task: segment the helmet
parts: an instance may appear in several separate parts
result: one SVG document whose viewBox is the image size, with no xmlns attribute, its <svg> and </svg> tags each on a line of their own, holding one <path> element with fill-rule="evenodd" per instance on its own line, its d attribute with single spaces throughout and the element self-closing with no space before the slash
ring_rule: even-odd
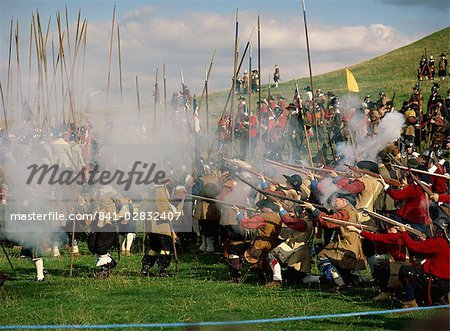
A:
<svg viewBox="0 0 450 331">
<path fill-rule="evenodd" d="M 381 96 L 385 96 L 385 94 L 382 90 L 379 94 Z"/>
<path fill-rule="evenodd" d="M 450 241 L 449 226 L 449 222 L 447 218 L 442 216 L 434 220 L 433 219 L 433 224 L 439 229 L 443 231 L 445 238 L 449 241 Z"/>
</svg>

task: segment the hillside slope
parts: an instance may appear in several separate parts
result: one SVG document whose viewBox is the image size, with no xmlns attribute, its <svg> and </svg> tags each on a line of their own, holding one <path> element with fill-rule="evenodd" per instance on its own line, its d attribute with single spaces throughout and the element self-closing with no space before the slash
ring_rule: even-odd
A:
<svg viewBox="0 0 450 331">
<path fill-rule="evenodd" d="M 377 98 L 380 91 L 384 91 L 390 99 L 396 91 L 395 107 L 400 107 L 403 100 L 408 99 L 417 80 L 417 69 L 419 61 L 426 48 L 428 56 L 433 55 L 436 61 L 436 77 L 438 58 L 443 51 L 449 58 L 450 54 L 450 27 L 434 33 L 415 42 L 369 60 L 349 67 L 352 71 L 358 83 L 360 90 L 359 96 L 362 100 L 366 94 L 370 94 L 373 100 Z M 313 77 L 314 89 L 320 88 L 325 91 L 332 91 L 339 95 L 343 95 L 347 90 L 344 67 L 335 71 Z M 280 84 L 278 89 L 271 88 L 271 95 L 284 95 L 289 101 L 292 97 L 296 81 L 301 90 L 309 84 L 309 76 L 297 80 L 293 80 Z M 211 100 L 215 101 L 219 112 L 224 108 L 219 103 L 224 101 L 228 92 L 221 91 L 211 95 Z M 427 100 L 432 85 L 432 81 L 421 81 L 425 101 Z M 443 83 L 439 82 L 441 95 L 446 96 L 446 92 L 450 85 L 450 76 Z M 267 86 L 265 85 L 261 88 L 263 97 L 267 96 Z M 256 94 L 252 99 L 256 107 Z"/>
</svg>

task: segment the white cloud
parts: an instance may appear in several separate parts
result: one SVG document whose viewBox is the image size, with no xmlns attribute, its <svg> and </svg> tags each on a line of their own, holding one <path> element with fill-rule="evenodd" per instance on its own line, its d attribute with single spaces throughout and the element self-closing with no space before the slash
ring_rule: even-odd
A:
<svg viewBox="0 0 450 331">
<path fill-rule="evenodd" d="M 161 17 L 153 6 L 144 6 L 139 9 L 125 13 L 117 19 L 120 24 L 121 38 L 124 93 L 129 103 L 135 104 L 135 74 L 139 75 L 142 102 L 151 102 L 156 68 L 160 70 L 160 86 L 162 86 L 162 63 L 167 65 L 168 95 L 180 88 L 179 68 L 183 68 L 185 80 L 193 92 L 198 94 L 202 91 L 205 69 L 215 48 L 217 52 L 210 80 L 210 90 L 214 90 L 228 88 L 231 82 L 233 61 L 234 25 L 234 14 L 201 13 L 189 12 L 181 17 Z M 409 40 L 391 27 L 380 23 L 366 26 L 330 26 L 319 21 L 310 21 L 309 28 L 314 74 L 322 73 L 359 62 L 406 44 Z M 283 81 L 305 76 L 308 74 L 303 23 L 299 16 L 276 18 L 270 15 L 261 15 L 262 75 L 262 82 L 266 84 L 275 63 L 280 65 Z M 106 90 L 111 22 L 105 21 L 89 21 L 85 76 L 85 94 L 100 89 Z M 240 12 L 240 52 L 241 54 L 253 28 L 257 23 L 257 12 Z M 111 76 L 112 77 L 111 90 L 112 99 L 119 100 L 118 91 L 117 36 L 115 36 Z M 253 67 L 257 66 L 257 31 L 255 30 L 251 39 L 253 45 Z M 6 77 L 4 62 L 8 59 L 2 59 L 2 77 Z M 26 45 L 21 54 L 28 54 Z M 23 78 L 27 72 L 26 68 L 22 68 Z M 247 60 L 243 66 L 247 68 Z"/>
</svg>

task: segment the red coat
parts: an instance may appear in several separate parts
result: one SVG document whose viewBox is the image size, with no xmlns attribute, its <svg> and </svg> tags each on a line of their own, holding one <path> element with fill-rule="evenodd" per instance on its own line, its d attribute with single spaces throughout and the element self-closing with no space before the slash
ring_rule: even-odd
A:
<svg viewBox="0 0 450 331">
<path fill-rule="evenodd" d="M 404 202 L 402 206 L 395 213 L 400 216 L 407 220 L 411 223 L 420 224 L 425 224 L 427 225 L 431 223 L 431 220 L 428 213 L 428 204 L 426 195 L 423 191 L 419 186 L 415 184 L 411 184 L 403 189 L 399 190 L 388 189 L 387 194 L 392 198 L 397 201 L 402 201 Z"/>
<path fill-rule="evenodd" d="M 431 177 L 432 191 L 439 194 L 442 194 L 447 192 L 447 180 L 444 178 L 439 177 L 435 176 L 429 176 Z M 435 174 L 444 174 L 445 171 L 443 171 L 441 166 L 439 165 L 437 171 L 436 169 Z"/>
<path fill-rule="evenodd" d="M 364 238 L 371 241 L 375 243 L 376 250 L 385 248 L 390 255 L 392 256 L 395 261 L 406 261 L 406 250 L 404 245 L 401 239 L 401 233 L 393 233 L 379 234 L 366 231 L 362 231 L 360 235 Z"/>
<path fill-rule="evenodd" d="M 446 203 L 450 203 L 450 194 L 439 194 L 439 198 L 438 201 L 441 202 Z"/>
<path fill-rule="evenodd" d="M 355 195 L 361 192 L 365 189 L 365 186 L 363 182 L 358 180 L 352 180 L 348 178 L 344 178 L 340 179 L 335 182 L 340 188 L 349 192 L 350 193 Z"/>
<path fill-rule="evenodd" d="M 408 249 L 413 253 L 424 254 L 426 257 L 426 262 L 422 267 L 425 272 L 442 279 L 450 279 L 450 249 L 448 241 L 442 237 L 434 237 L 419 241 L 412 240 L 407 233 L 403 232 L 401 236 L 402 240 Z"/>
<path fill-rule="evenodd" d="M 282 222 L 287 226 L 297 231 L 303 232 L 307 230 L 307 223 L 303 220 L 301 218 L 297 217 L 294 218 L 290 216 L 288 212 L 284 211 L 285 212 L 281 211 L 280 214 Z"/>
</svg>

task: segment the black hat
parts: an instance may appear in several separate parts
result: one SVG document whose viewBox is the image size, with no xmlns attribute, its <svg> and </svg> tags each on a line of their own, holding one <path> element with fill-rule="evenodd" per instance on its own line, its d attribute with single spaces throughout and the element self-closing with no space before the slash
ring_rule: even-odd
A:
<svg viewBox="0 0 450 331">
<path fill-rule="evenodd" d="M 294 109 L 295 110 L 296 109 L 296 105 L 294 103 L 290 103 L 286 108 L 287 109 Z"/>
<path fill-rule="evenodd" d="M 237 99 L 240 100 L 245 100 L 247 99 L 243 96 L 241 96 Z"/>
<path fill-rule="evenodd" d="M 380 174 L 379 173 L 378 165 L 374 162 L 365 160 L 357 163 L 357 167 L 361 169 L 366 169 L 374 173 Z"/>
<path fill-rule="evenodd" d="M 443 53 L 441 53 L 440 56 L 444 56 L 445 58 L 445 54 Z"/>
<path fill-rule="evenodd" d="M 307 86 L 303 89 L 306 91 L 310 91 L 311 89 L 311 87 L 309 86 Z"/>
<path fill-rule="evenodd" d="M 299 175 L 295 174 L 294 174 L 290 176 L 286 175 L 283 175 L 284 178 L 285 176 L 286 181 L 293 186 L 295 190 L 299 190 L 302 184 L 302 179 Z"/>
<path fill-rule="evenodd" d="M 274 203 L 273 200 L 266 198 L 260 200 L 256 203 L 256 207 L 259 209 L 261 209 L 265 207 L 269 208 L 274 211 L 277 212 L 279 212 L 279 206 Z"/>
<path fill-rule="evenodd" d="M 328 97 L 333 97 L 335 95 L 334 92 L 330 91 L 328 91 L 327 94 Z"/>
</svg>

